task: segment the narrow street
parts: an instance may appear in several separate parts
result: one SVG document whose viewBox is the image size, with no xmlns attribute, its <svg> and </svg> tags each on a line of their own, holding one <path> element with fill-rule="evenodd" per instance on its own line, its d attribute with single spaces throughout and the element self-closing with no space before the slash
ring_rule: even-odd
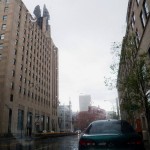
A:
<svg viewBox="0 0 150 150">
<path fill-rule="evenodd" d="M 75 136 L 55 137 L 57 138 L 40 139 L 35 141 L 28 139 L 21 139 L 15 140 L 17 139 L 11 140 L 0 141 L 0 150 L 78 150 L 78 142 L 79 136 L 77 135 L 73 135 Z"/>
</svg>

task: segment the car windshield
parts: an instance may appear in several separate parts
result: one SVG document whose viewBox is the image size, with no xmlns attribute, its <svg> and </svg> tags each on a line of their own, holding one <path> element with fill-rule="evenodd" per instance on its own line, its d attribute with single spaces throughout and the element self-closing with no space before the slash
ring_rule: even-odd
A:
<svg viewBox="0 0 150 150">
<path fill-rule="evenodd" d="M 131 133 L 135 132 L 131 125 L 126 122 L 113 122 L 109 121 L 107 122 L 99 122 L 91 124 L 87 130 L 86 131 L 87 134 L 100 134 L 115 133 Z"/>
</svg>

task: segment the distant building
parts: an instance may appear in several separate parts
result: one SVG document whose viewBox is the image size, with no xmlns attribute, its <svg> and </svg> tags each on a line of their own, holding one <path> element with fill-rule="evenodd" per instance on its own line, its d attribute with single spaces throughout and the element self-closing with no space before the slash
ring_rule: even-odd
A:
<svg viewBox="0 0 150 150">
<path fill-rule="evenodd" d="M 101 120 L 106 119 L 106 111 L 103 109 L 102 109 L 98 106 L 99 107 L 95 106 L 89 106 L 88 111 L 89 113 L 93 115 L 93 120 Z"/>
<path fill-rule="evenodd" d="M 78 112 L 73 112 L 72 115 L 72 125 L 73 131 L 79 130 L 78 121 Z"/>
<path fill-rule="evenodd" d="M 81 111 L 77 114 L 75 120 L 76 118 L 75 125 L 75 129 L 79 130 L 83 130 L 82 131 L 92 122 L 96 120 L 105 120 L 106 118 L 106 112 L 105 110 L 95 106 L 89 106 L 88 111 Z"/>
<path fill-rule="evenodd" d="M 117 113 L 114 111 L 106 111 L 106 119 L 118 119 Z"/>
<path fill-rule="evenodd" d="M 60 132 L 72 132 L 73 131 L 72 120 L 72 115 L 71 102 L 69 102 L 69 105 L 60 105 L 58 108 L 58 123 Z"/>
<path fill-rule="evenodd" d="M 31 128 L 33 133 L 45 130 L 50 131 L 57 131 L 58 127 L 57 109 L 58 103 L 58 49 L 55 45 L 51 37 L 51 31 L 49 23 L 48 25 L 49 15 L 48 11 L 44 5 L 43 14 L 42 16 L 38 5 L 34 11 L 37 18 L 33 18 L 24 4 L 21 0 L 0 0 L 0 112 L 0 135 L 8 134 L 19 135 L 23 134 L 26 135 L 27 127 L 28 126 Z"/>
<path fill-rule="evenodd" d="M 88 111 L 88 108 L 91 104 L 91 96 L 89 95 L 80 95 L 79 98 L 79 105 L 80 111 Z"/>
</svg>

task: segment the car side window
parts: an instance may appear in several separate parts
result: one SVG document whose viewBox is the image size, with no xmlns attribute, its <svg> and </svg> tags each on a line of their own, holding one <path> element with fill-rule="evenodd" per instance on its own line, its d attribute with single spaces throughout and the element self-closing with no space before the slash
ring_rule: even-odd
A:
<svg viewBox="0 0 150 150">
<path fill-rule="evenodd" d="M 89 134 L 90 134 L 91 128 L 92 128 L 92 124 L 90 125 L 89 126 L 84 132 L 84 133 Z"/>
</svg>

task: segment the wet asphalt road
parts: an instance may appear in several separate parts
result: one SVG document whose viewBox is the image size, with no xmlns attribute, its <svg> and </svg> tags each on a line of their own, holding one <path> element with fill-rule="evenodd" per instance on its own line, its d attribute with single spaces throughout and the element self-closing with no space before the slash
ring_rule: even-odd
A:
<svg viewBox="0 0 150 150">
<path fill-rule="evenodd" d="M 78 144 L 79 136 L 77 135 L 73 135 L 75 136 L 69 136 L 53 138 L 45 139 L 38 140 L 34 141 L 30 139 L 26 139 L 10 140 L 0 141 L 0 150 L 78 150 Z"/>
<path fill-rule="evenodd" d="M 78 150 L 78 145 L 79 135 L 75 135 L 73 136 L 55 137 L 56 138 L 40 139 L 35 141 L 30 139 L 18 139 L 4 140 L 0 140 L 0 150 Z M 150 144 L 146 142 L 145 145 L 146 150 L 150 150 Z"/>
</svg>

